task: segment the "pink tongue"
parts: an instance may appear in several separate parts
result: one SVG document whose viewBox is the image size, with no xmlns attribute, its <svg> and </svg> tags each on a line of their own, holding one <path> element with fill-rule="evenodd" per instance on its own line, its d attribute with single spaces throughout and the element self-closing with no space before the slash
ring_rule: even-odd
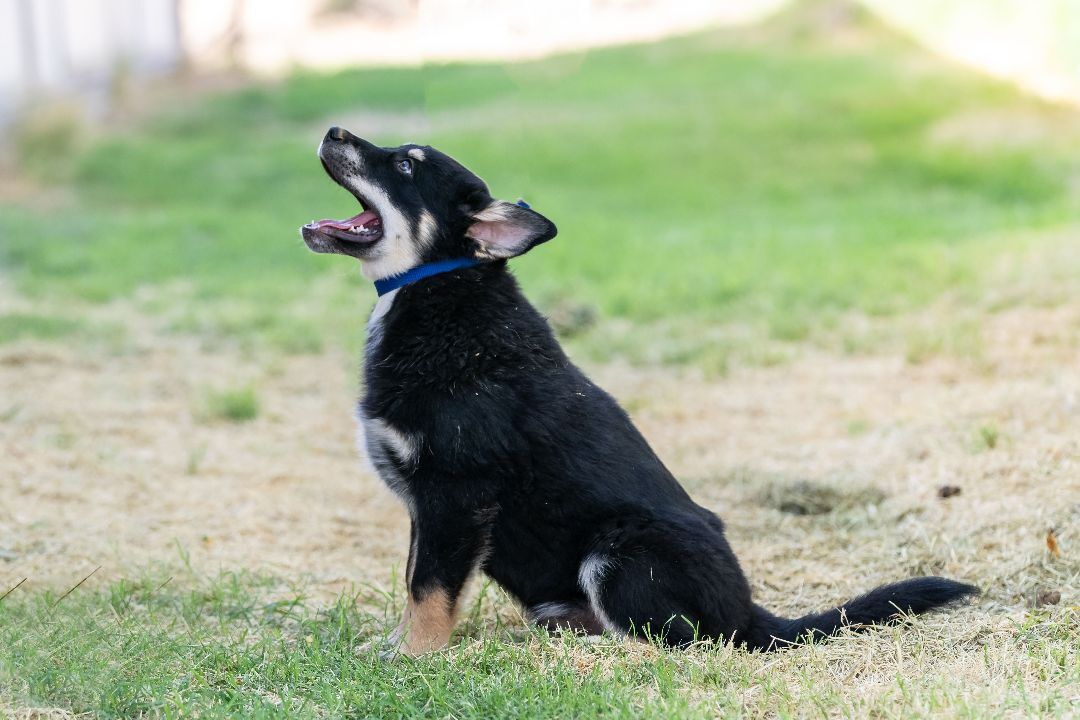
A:
<svg viewBox="0 0 1080 720">
<path fill-rule="evenodd" d="M 320 220 L 313 224 L 316 229 L 329 228 L 334 228 L 340 230 L 347 231 L 354 227 L 359 227 L 364 226 L 379 218 L 375 212 L 369 211 L 365 211 L 353 217 L 345 220 L 336 220 L 328 219 Z"/>
</svg>

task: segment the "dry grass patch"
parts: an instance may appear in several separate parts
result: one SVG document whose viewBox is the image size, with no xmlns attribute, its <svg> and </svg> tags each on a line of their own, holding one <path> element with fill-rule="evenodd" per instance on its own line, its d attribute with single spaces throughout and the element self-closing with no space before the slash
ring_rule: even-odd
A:
<svg viewBox="0 0 1080 720">
<path fill-rule="evenodd" d="M 1077 606 L 1080 601 L 1080 377 L 1077 346 L 1066 332 L 1080 319 L 1080 306 L 1000 311 L 981 326 L 989 370 L 941 357 L 913 365 L 900 356 L 831 355 L 807 345 L 784 367 L 737 367 L 725 376 L 608 364 L 591 368 L 597 380 L 622 398 L 653 445 L 700 502 L 720 513 L 762 605 L 790 616 L 831 605 L 882 582 L 917 574 L 942 574 L 977 583 L 986 591 L 976 605 L 891 628 L 766 657 L 708 645 L 684 654 L 610 640 L 551 639 L 525 630 L 519 610 L 494 586 L 481 587 L 467 608 L 455 651 L 407 668 L 384 668 L 351 658 L 352 646 L 384 630 L 401 606 L 399 571 L 407 542 L 407 516 L 392 497 L 363 467 L 354 448 L 355 359 L 336 351 L 301 356 L 209 347 L 130 318 L 122 348 L 85 350 L 25 339 L 0 346 L 0 393 L 7 409 L 0 418 L 0 586 L 27 581 L 1 604 L 40 645 L 20 651 L 47 653 L 70 674 L 105 651 L 89 637 L 69 653 L 49 644 L 56 618 L 160 646 L 161 673 L 187 673 L 204 656 L 259 669 L 249 688 L 228 690 L 253 707 L 295 712 L 279 662 L 304 674 L 323 661 L 352 678 L 353 688 L 408 687 L 401 708 L 441 708 L 453 716 L 506 710 L 595 712 L 586 695 L 618 715 L 868 715 L 915 717 L 984 714 L 989 707 L 1014 716 L 1069 715 L 1079 704 Z M 245 423 L 205 422 L 192 410 L 208 387 L 243 387 L 257 377 L 259 412 Z M 152 708 L 95 695 L 93 686 L 68 695 L 10 666 L 9 687 L 40 693 L 33 706 Z M 61 615 L 31 611 L 35 598 L 59 596 L 100 565 L 101 569 L 59 605 Z M 334 713 L 335 681 L 328 676 L 306 680 L 324 692 L 306 706 Z M 107 606 L 128 608 L 119 627 L 96 598 L 151 597 Z M 161 582 L 116 585 L 163 565 Z M 220 570 L 255 573 L 220 588 Z M 185 623 L 160 637 L 150 631 L 174 616 Z M 479 687 L 489 704 L 461 705 Z M 96 681 L 104 688 L 123 688 L 111 674 Z M 502 685 L 509 672 L 520 678 L 516 691 Z M 314 657 L 320 637 L 336 638 Z M 528 692 L 546 700 L 521 705 Z"/>
</svg>

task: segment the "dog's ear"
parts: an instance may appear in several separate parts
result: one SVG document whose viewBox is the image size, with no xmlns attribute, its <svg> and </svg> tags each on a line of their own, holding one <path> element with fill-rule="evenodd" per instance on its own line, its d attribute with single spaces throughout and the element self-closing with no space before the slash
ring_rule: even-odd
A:
<svg viewBox="0 0 1080 720">
<path fill-rule="evenodd" d="M 472 216 L 474 222 L 464 234 L 477 243 L 477 256 L 495 259 L 504 259 L 521 255 L 533 247 L 554 237 L 558 229 L 552 222 L 523 203 L 516 204 L 500 200 L 495 200 Z"/>
</svg>

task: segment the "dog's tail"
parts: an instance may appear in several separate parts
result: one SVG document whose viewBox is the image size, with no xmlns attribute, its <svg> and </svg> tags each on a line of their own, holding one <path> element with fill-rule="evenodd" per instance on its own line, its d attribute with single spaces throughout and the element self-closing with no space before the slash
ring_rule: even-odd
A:
<svg viewBox="0 0 1080 720">
<path fill-rule="evenodd" d="M 776 650 L 788 643 L 808 639 L 815 635 L 831 636 L 843 628 L 887 623 L 897 619 L 903 613 L 917 614 L 955 603 L 980 592 L 975 586 L 938 577 L 919 577 L 882 586 L 856 598 L 842 606 L 824 612 L 809 614 L 793 620 L 779 617 L 758 606 L 754 607 L 753 620 L 744 641 L 749 649 Z"/>
</svg>

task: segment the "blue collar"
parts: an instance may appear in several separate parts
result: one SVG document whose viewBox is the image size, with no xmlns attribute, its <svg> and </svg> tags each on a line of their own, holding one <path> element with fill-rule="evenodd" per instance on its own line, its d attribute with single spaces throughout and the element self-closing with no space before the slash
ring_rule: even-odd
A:
<svg viewBox="0 0 1080 720">
<path fill-rule="evenodd" d="M 470 258 L 456 258 L 423 264 L 412 268 L 402 273 L 373 281 L 379 297 L 407 285 L 428 277 L 457 269 L 471 267 L 481 264 L 481 260 Z"/>
</svg>

